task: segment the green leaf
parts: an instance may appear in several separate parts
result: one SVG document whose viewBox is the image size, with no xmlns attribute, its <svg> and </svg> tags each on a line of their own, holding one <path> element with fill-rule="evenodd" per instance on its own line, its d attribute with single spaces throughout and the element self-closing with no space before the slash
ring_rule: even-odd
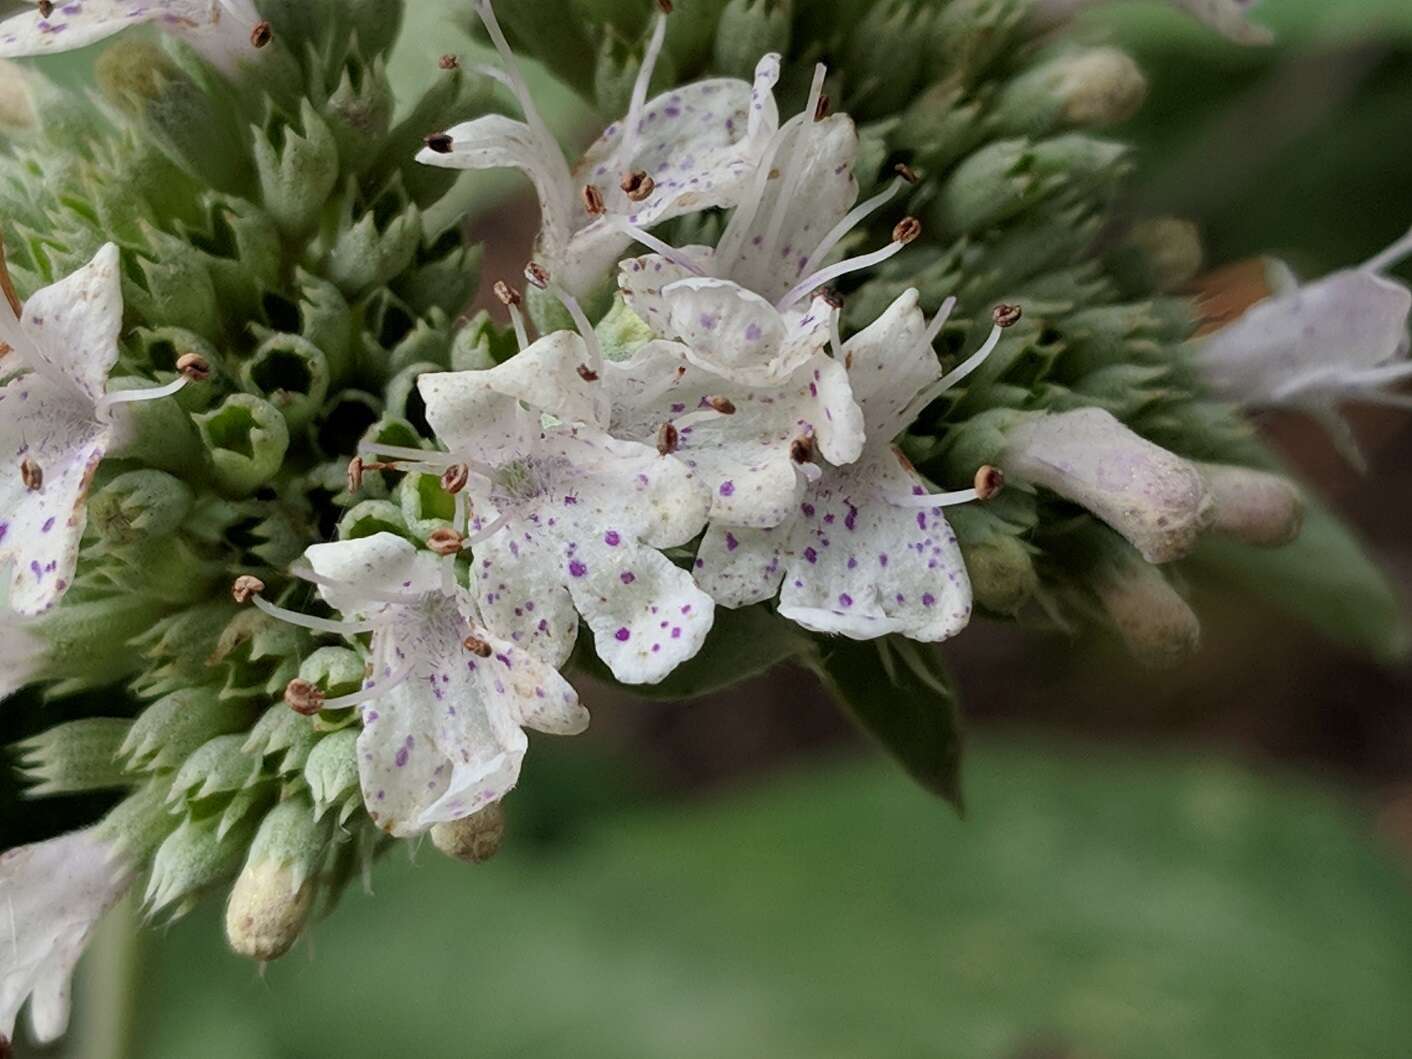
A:
<svg viewBox="0 0 1412 1059">
<path fill-rule="evenodd" d="M 861 642 L 843 639 L 820 640 L 822 661 L 818 673 L 858 725 L 893 755 L 920 785 L 950 802 L 960 814 L 965 812 L 960 777 L 963 739 L 959 704 L 937 650 L 893 635 L 880 640 Z"/>
<path fill-rule="evenodd" d="M 625 690 L 651 699 L 670 700 L 694 698 L 728 688 L 766 672 L 776 665 L 793 660 L 803 660 L 814 651 L 813 641 L 796 626 L 773 613 L 766 605 L 735 609 L 716 608 L 714 625 L 702 652 L 676 669 L 662 682 L 652 685 L 623 686 Z M 594 652 L 591 637 L 580 635 L 574 663 L 578 670 L 602 681 L 613 683 L 612 675 Z"/>
</svg>

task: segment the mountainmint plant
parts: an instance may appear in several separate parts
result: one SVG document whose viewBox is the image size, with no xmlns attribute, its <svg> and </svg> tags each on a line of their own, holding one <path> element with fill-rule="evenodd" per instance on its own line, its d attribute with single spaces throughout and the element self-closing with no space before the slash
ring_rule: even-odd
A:
<svg viewBox="0 0 1412 1059">
<path fill-rule="evenodd" d="M 16 913 L 0 955 L 0 1033 L 9 1036 L 26 1001 L 39 1040 L 64 1032 L 71 972 L 101 916 L 135 886 L 151 919 L 181 916 L 206 894 L 228 891 L 226 929 L 233 950 L 260 961 L 282 956 L 381 850 L 426 833 L 447 855 L 480 862 L 497 850 L 531 730 L 568 737 L 590 723 L 573 678 L 587 672 L 663 699 L 722 688 L 786 660 L 817 670 L 855 718 L 931 790 L 960 799 L 958 706 L 934 645 L 963 632 L 976 612 L 1054 629 L 1115 631 L 1143 661 L 1176 664 L 1197 646 L 1200 624 L 1178 589 L 1209 547 L 1277 549 L 1259 575 L 1294 586 L 1357 549 L 1325 514 L 1315 544 L 1297 541 L 1305 501 L 1256 440 L 1238 406 L 1291 403 L 1334 423 L 1338 400 L 1406 401 L 1385 388 L 1406 376 L 1408 291 L 1382 275 L 1403 245 L 1357 270 L 1276 296 L 1207 340 L 1184 287 L 1202 265 L 1195 231 L 1176 219 L 1119 220 L 1111 210 L 1133 158 L 1099 130 L 1131 117 L 1146 92 L 1141 72 L 1121 51 L 1067 44 L 1061 27 L 1081 4 L 1039 0 L 559 0 L 451 5 L 500 55 L 487 70 L 445 55 L 420 98 L 398 106 L 385 67 L 403 9 L 397 0 L 87 0 L 29 6 L 0 22 L 0 56 L 34 56 L 115 37 L 96 58 L 97 93 L 65 91 L 20 64 L 0 69 L 0 229 L 5 237 L 0 312 L 0 695 L 106 690 L 111 709 L 34 734 L 15 749 L 33 795 L 115 791 L 113 810 L 90 827 L 0 855 L 0 890 Z M 462 170 L 522 170 L 540 200 L 541 228 L 523 276 L 490 277 L 509 322 L 462 316 L 477 289 L 479 254 L 460 223 L 433 227 Z M 569 162 L 540 115 L 515 51 L 531 53 L 611 117 L 583 156 Z M 1181 3 L 1238 39 L 1257 39 L 1241 2 Z"/>
</svg>

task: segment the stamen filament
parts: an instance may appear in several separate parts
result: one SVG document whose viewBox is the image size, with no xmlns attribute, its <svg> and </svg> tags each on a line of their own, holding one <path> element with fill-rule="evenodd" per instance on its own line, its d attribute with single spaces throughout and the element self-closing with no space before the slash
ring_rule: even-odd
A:
<svg viewBox="0 0 1412 1059">
<path fill-rule="evenodd" d="M 595 330 L 577 300 L 557 284 L 551 283 L 549 288 L 569 313 L 588 351 L 590 362 L 588 366 L 593 373 L 602 372 L 604 358 Z"/>
<path fill-rule="evenodd" d="M 934 494 L 911 494 L 903 496 L 886 496 L 887 503 L 897 507 L 921 509 L 952 506 L 976 501 L 980 499 L 978 491 L 974 488 Z"/>
<path fill-rule="evenodd" d="M 667 19 L 666 12 L 660 12 L 656 17 L 652 36 L 646 49 L 634 86 L 617 157 L 617 168 L 621 170 L 632 169 L 631 162 L 635 153 L 643 111 L 651 80 L 664 43 Z"/>
<path fill-rule="evenodd" d="M 919 392 L 899 415 L 905 421 L 911 421 L 929 404 L 948 391 L 983 364 L 997 347 L 1004 329 L 996 324 L 986 341 L 980 349 L 936 382 Z M 945 303 L 937 316 L 941 318 L 943 312 L 949 313 L 950 309 Z"/>
<path fill-rule="evenodd" d="M 725 414 L 709 407 L 682 414 L 670 423 L 679 433 L 701 424 L 714 421 L 721 418 Z"/>
<path fill-rule="evenodd" d="M 120 404 L 161 399 L 172 395 L 183 389 L 190 380 L 185 376 L 181 376 L 167 384 L 155 387 L 116 391 L 105 395 L 99 405 L 100 410 L 105 410 Z"/>
<path fill-rule="evenodd" d="M 924 341 L 927 346 L 933 345 L 941 330 L 945 325 L 954 311 L 957 301 L 956 296 L 948 296 L 943 302 L 927 327 L 924 336 Z"/>
<path fill-rule="evenodd" d="M 1398 264 L 1412 254 L 1412 229 L 1386 249 L 1375 256 L 1362 266 L 1362 270 L 1373 272 L 1381 272 Z"/>
<path fill-rule="evenodd" d="M 632 223 L 622 216 L 613 216 L 608 219 L 609 223 L 644 246 L 675 264 L 690 271 L 695 275 L 700 276 L 704 274 L 702 268 L 692 261 L 676 248 Z"/>
<path fill-rule="evenodd" d="M 515 335 L 519 352 L 523 352 L 529 344 L 524 316 L 517 305 L 511 304 L 507 306 Z"/>
<path fill-rule="evenodd" d="M 868 217 L 890 201 L 907 182 L 900 176 L 895 178 L 888 188 L 857 206 L 844 217 L 824 238 L 808 259 L 802 271 L 806 274 L 813 272 L 844 237 Z"/>
<path fill-rule="evenodd" d="M 511 513 L 504 513 L 495 518 L 491 523 L 471 536 L 465 539 L 462 549 L 472 547 L 483 542 L 496 534 L 510 523 L 513 517 Z"/>
<path fill-rule="evenodd" d="M 794 151 L 787 165 L 787 169 L 762 246 L 762 251 L 770 258 L 774 257 L 785 219 L 790 207 L 794 203 L 803 166 L 798 160 L 806 156 L 805 140 L 813 135 L 824 81 L 827 73 L 827 67 L 820 63 L 816 65 L 806 106 L 801 116 Z"/>
<path fill-rule="evenodd" d="M 389 692 L 407 681 L 415 671 L 415 665 L 409 664 L 408 666 L 379 681 L 371 681 L 361 690 L 346 695 L 324 700 L 321 707 L 325 710 L 349 708 L 375 699 Z"/>
<path fill-rule="evenodd" d="M 776 308 L 781 311 L 787 309 L 807 293 L 827 284 L 844 275 L 873 267 L 887 260 L 902 250 L 908 243 L 898 240 L 876 251 L 843 260 L 807 276 L 776 303 Z"/>
<path fill-rule="evenodd" d="M 716 258 L 716 275 L 723 276 L 728 275 L 738 263 L 746 238 L 761 204 L 773 169 L 773 165 L 787 130 L 782 127 L 772 137 L 755 172 L 747 192 L 738 203 L 718 244 Z"/>
<path fill-rule="evenodd" d="M 307 615 L 270 603 L 261 596 L 255 595 L 250 599 L 261 611 L 281 621 L 315 631 L 350 636 L 371 632 L 376 626 L 372 621 L 354 622 L 325 619 Z"/>
</svg>

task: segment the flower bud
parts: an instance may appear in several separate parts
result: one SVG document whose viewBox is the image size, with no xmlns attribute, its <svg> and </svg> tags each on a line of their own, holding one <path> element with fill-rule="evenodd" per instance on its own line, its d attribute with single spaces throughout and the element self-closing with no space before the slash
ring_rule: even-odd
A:
<svg viewBox="0 0 1412 1059">
<path fill-rule="evenodd" d="M 1020 538 L 1021 528 L 1006 521 L 987 505 L 958 505 L 947 511 L 947 519 L 956 533 L 977 605 L 992 614 L 1015 615 L 1039 592 L 1040 579 L 1034 563 L 1035 550 Z"/>
<path fill-rule="evenodd" d="M 1131 150 L 1127 145 L 1078 133 L 1069 133 L 1038 142 L 1033 146 L 1032 157 L 1035 178 L 1047 194 L 1056 194 L 1062 191 L 1070 194 L 1095 195 L 1109 192 L 1131 173 L 1133 166 Z"/>
<path fill-rule="evenodd" d="M 289 444 L 289 431 L 284 416 L 268 402 L 250 394 L 233 394 L 214 410 L 194 417 L 211 461 L 216 485 L 225 495 L 242 496 L 250 494 L 273 477 L 280 469 Z"/>
<path fill-rule="evenodd" d="M 1087 572 L 1087 582 L 1135 659 L 1152 668 L 1170 668 L 1189 658 L 1200 647 L 1200 623 L 1194 611 L 1169 583 L 1162 571 L 1146 562 L 1129 546 L 1110 533 L 1093 526 L 1094 533 L 1085 535 L 1084 545 L 1092 548 L 1092 565 Z"/>
<path fill-rule="evenodd" d="M 210 687 L 188 687 L 167 695 L 147 707 L 132 724 L 118 751 L 129 771 L 163 771 L 176 768 L 200 747 L 217 736 L 242 731 L 249 722 L 250 710 L 244 703 L 222 698 L 218 689 Z"/>
<path fill-rule="evenodd" d="M 995 141 L 969 155 L 954 171 L 942 186 L 928 211 L 928 221 L 933 227 L 949 236 L 980 232 L 1020 213 L 1042 197 L 1044 189 L 1033 168 L 1033 151 L 1029 142 L 1022 139 Z"/>
<path fill-rule="evenodd" d="M 482 248 L 479 244 L 469 244 L 465 242 L 458 226 L 448 229 L 435 238 L 428 238 L 419 249 L 412 264 L 396 282 L 397 291 L 414 313 L 425 318 L 436 312 L 454 314 L 471 301 L 479 283 Z"/>
<path fill-rule="evenodd" d="M 265 815 L 250 847 L 248 858 L 230 894 L 226 912 L 226 934 L 232 949 L 239 955 L 263 961 L 275 959 L 285 954 L 299 937 L 308 918 L 315 889 L 315 873 L 327 843 L 328 829 L 316 820 L 310 800 L 301 795 L 284 800 Z"/>
<path fill-rule="evenodd" d="M 902 112 L 892 136 L 900 146 L 912 152 L 914 164 L 928 171 L 939 172 L 949 168 L 975 147 L 984 130 L 980 120 L 984 109 L 981 103 L 968 97 L 963 87 L 953 82 L 943 81 L 932 85 L 919 94 Z"/>
<path fill-rule="evenodd" d="M 483 863 L 493 857 L 499 850 L 504 836 L 505 826 L 504 814 L 500 803 L 496 802 L 467 817 L 455 821 L 439 823 L 431 829 L 432 840 L 437 849 L 447 856 L 469 863 Z"/>
<path fill-rule="evenodd" d="M 1211 520 L 1211 499 L 1196 466 L 1136 435 L 1108 412 L 1097 409 L 1083 409 L 1028 419 L 1009 429 L 998 464 L 1012 477 L 1050 490 L 1087 508 L 1125 537 L 1151 564 L 1168 562 L 1188 555 Z"/>
<path fill-rule="evenodd" d="M 164 779 L 156 779 L 139 787 L 110 811 L 98 826 L 99 833 L 114 844 L 135 864 L 145 863 L 176 827 L 178 819 L 169 812 L 165 803 L 166 783 Z"/>
<path fill-rule="evenodd" d="M 1138 112 L 1146 98 L 1147 82 L 1134 60 L 1122 51 L 1108 46 L 1063 54 L 1009 82 L 996 101 L 994 112 L 999 131 L 1012 135 L 1042 136 L 1065 127 L 1103 127 L 1125 122 Z"/>
<path fill-rule="evenodd" d="M 71 598 L 22 630 L 6 630 L 4 635 L 18 641 L 25 636 L 35 636 L 43 647 L 39 657 L 28 662 L 35 667 L 29 679 L 56 681 L 49 689 L 50 695 L 67 695 L 84 689 L 109 686 L 140 669 L 144 660 L 131 641 L 150 628 L 164 613 L 163 604 L 141 594 L 120 594 L 80 602 Z"/>
<path fill-rule="evenodd" d="M 377 55 L 368 63 L 355 55 L 348 58 L 339 81 L 324 106 L 322 116 L 337 146 L 344 171 L 362 172 L 376 160 L 379 148 L 389 129 L 393 108 L 393 98 L 383 58 Z"/>
<path fill-rule="evenodd" d="M 327 275 L 348 298 L 355 298 L 384 283 L 407 267 L 412 260 L 422 237 L 421 213 L 413 203 L 397 205 L 397 200 L 405 196 L 398 181 L 380 194 L 380 202 L 371 204 L 359 216 L 351 205 L 346 211 L 327 261 Z M 350 204 L 356 197 L 356 187 L 349 187 Z"/>
<path fill-rule="evenodd" d="M 242 745 L 242 751 L 254 758 L 263 760 L 262 769 L 271 769 L 278 775 L 291 775 L 301 771 L 309 753 L 317 741 L 317 735 L 309 718 L 303 717 L 281 702 L 267 709 L 251 729 Z"/>
<path fill-rule="evenodd" d="M 315 226 L 336 186 L 339 172 L 338 146 L 331 131 L 307 99 L 302 99 L 297 122 L 272 109 L 263 127 L 252 126 L 252 145 L 263 206 L 283 233 L 290 238 L 301 236 Z"/>
<path fill-rule="evenodd" d="M 190 909 L 204 892 L 234 876 L 254 831 L 254 824 L 246 817 L 223 835 L 219 833 L 219 821 L 208 818 L 199 822 L 187 816 L 161 844 L 153 858 L 149 883 L 144 896 L 149 916 L 153 916 L 175 905 L 174 916 L 178 917 Z"/>
<path fill-rule="evenodd" d="M 913 99 L 924 64 L 929 63 L 930 36 L 935 18 L 933 5 L 915 3 L 911 0 L 880 0 L 868 6 L 862 20 L 845 35 L 845 53 L 841 68 L 874 72 L 875 80 L 866 94 L 861 93 L 850 111 L 855 117 L 868 118 L 890 115 Z"/>
<path fill-rule="evenodd" d="M 948 71 L 948 76 L 962 83 L 973 83 L 989 66 L 1014 46 L 1016 33 L 1025 17 L 1030 0 L 952 0 L 937 14 L 927 51 L 934 66 Z"/>
<path fill-rule="evenodd" d="M 172 782 L 167 801 L 172 804 L 184 801 L 196 802 L 212 796 L 241 790 L 258 777 L 259 762 L 242 749 L 247 737 L 243 732 L 214 737 L 200 746 L 185 759 Z"/>
<path fill-rule="evenodd" d="M 1204 255 L 1198 228 L 1194 223 L 1174 217 L 1158 217 L 1136 223 L 1129 229 L 1121 243 L 1109 254 L 1107 261 L 1109 267 L 1123 283 L 1126 290 L 1134 295 L 1154 290 L 1164 293 L 1176 292 L 1192 281 L 1202 268 Z"/>
<path fill-rule="evenodd" d="M 362 805 L 359 789 L 359 777 L 357 753 L 358 729 L 346 728 L 328 735 L 318 741 L 310 752 L 304 768 L 304 777 L 314 802 L 314 813 L 321 818 L 334 806 L 340 806 L 337 822 L 341 825 Z"/>
<path fill-rule="evenodd" d="M 437 308 L 432 309 L 428 319 L 420 319 L 391 291 L 383 289 L 374 293 L 365 304 L 363 343 L 364 365 L 368 372 L 382 378 L 397 376 L 388 386 L 396 385 L 401 389 L 411 388 L 415 382 L 408 373 L 418 370 L 443 370 L 448 362 L 451 337 L 448 315 Z M 394 407 L 393 397 L 388 393 L 389 409 Z"/>
<path fill-rule="evenodd" d="M 1302 498 L 1293 483 L 1283 476 L 1245 467 L 1200 463 L 1198 467 L 1211 494 L 1213 505 L 1212 530 L 1232 536 L 1245 543 L 1262 547 L 1279 547 L 1290 543 L 1298 537 L 1303 524 L 1304 506 Z"/>
<path fill-rule="evenodd" d="M 330 369 L 320 348 L 297 335 L 277 334 L 265 340 L 240 367 L 241 383 L 247 391 L 267 401 L 283 415 L 289 433 L 298 432 L 310 422 L 327 397 L 330 383 Z"/>
<path fill-rule="evenodd" d="M 37 127 L 37 116 L 24 67 L 9 60 L 0 60 L 0 128 L 9 136 L 23 135 Z"/>
<path fill-rule="evenodd" d="M 191 510 L 195 497 L 190 487 L 171 475 L 158 470 L 142 469 L 119 475 L 89 498 L 89 524 L 109 547 L 121 547 L 154 538 L 165 538 L 178 532 Z"/>
<path fill-rule="evenodd" d="M 450 363 L 452 371 L 483 370 L 493 367 L 516 352 L 514 335 L 507 332 L 498 331 L 492 323 L 488 311 L 482 310 L 456 332 L 453 338 L 450 355 Z"/>
<path fill-rule="evenodd" d="M 118 718 L 88 718 L 60 724 L 16 745 L 18 773 L 31 785 L 24 793 L 32 797 L 126 787 L 132 781 L 117 760 L 117 753 L 131 724 L 129 720 Z"/>
<path fill-rule="evenodd" d="M 221 307 L 228 317 L 243 317 L 255 314 L 264 291 L 281 285 L 285 254 L 279 231 L 271 217 L 261 208 L 241 197 L 208 193 L 202 200 L 203 217 L 195 224 L 182 226 L 181 231 L 200 252 Z"/>
<path fill-rule="evenodd" d="M 209 339 L 217 338 L 222 326 L 214 283 L 208 267 L 208 257 L 186 240 L 155 228 L 144 219 L 138 222 L 142 243 L 125 247 L 123 255 L 124 272 L 123 295 L 125 305 L 144 319 L 161 321 L 164 326 L 183 328 Z"/>
</svg>

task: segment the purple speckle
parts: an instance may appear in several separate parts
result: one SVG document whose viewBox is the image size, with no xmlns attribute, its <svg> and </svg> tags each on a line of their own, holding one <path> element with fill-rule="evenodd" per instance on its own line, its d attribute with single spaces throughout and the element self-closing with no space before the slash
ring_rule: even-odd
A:
<svg viewBox="0 0 1412 1059">
<path fill-rule="evenodd" d="M 41 530 L 46 533 L 51 531 L 55 523 L 56 519 L 54 516 L 50 516 L 43 524 Z"/>
<path fill-rule="evenodd" d="M 568 571 L 572 577 L 579 578 L 585 576 L 588 571 L 587 565 L 576 559 L 568 563 Z"/>
<path fill-rule="evenodd" d="M 843 593 L 839 595 L 838 600 L 841 606 L 845 608 L 852 607 L 854 600 L 848 593 Z"/>
<path fill-rule="evenodd" d="M 725 535 L 725 543 L 728 551 L 733 551 L 737 549 L 739 545 L 739 541 L 731 532 L 727 531 Z"/>
<path fill-rule="evenodd" d="M 813 504 L 806 502 L 801 505 L 801 510 L 805 517 L 814 517 L 816 509 Z"/>
<path fill-rule="evenodd" d="M 747 327 L 744 334 L 746 341 L 751 342 L 759 341 L 763 334 L 762 330 L 757 323 L 752 322 Z"/>
<path fill-rule="evenodd" d="M 818 557 L 817 551 L 811 546 L 805 548 L 803 551 L 804 558 L 811 564 L 817 563 Z"/>
<path fill-rule="evenodd" d="M 620 642 L 625 642 L 629 640 L 631 635 L 630 631 L 625 627 L 619 627 L 614 634 L 616 640 Z"/>
<path fill-rule="evenodd" d="M 924 593 L 921 599 L 923 606 L 927 607 L 931 607 L 935 605 L 936 599 L 934 595 L 930 593 Z"/>
<path fill-rule="evenodd" d="M 604 543 L 611 547 L 617 547 L 621 542 L 620 534 L 615 530 L 611 530 L 604 534 Z"/>
<path fill-rule="evenodd" d="M 733 495 L 735 491 L 735 487 L 732 481 L 728 480 L 721 483 L 718 491 L 721 496 L 725 497 L 729 497 Z"/>
<path fill-rule="evenodd" d="M 620 574 L 620 580 L 623 585 L 631 585 L 636 579 L 635 574 L 630 571 L 625 571 Z"/>
</svg>

